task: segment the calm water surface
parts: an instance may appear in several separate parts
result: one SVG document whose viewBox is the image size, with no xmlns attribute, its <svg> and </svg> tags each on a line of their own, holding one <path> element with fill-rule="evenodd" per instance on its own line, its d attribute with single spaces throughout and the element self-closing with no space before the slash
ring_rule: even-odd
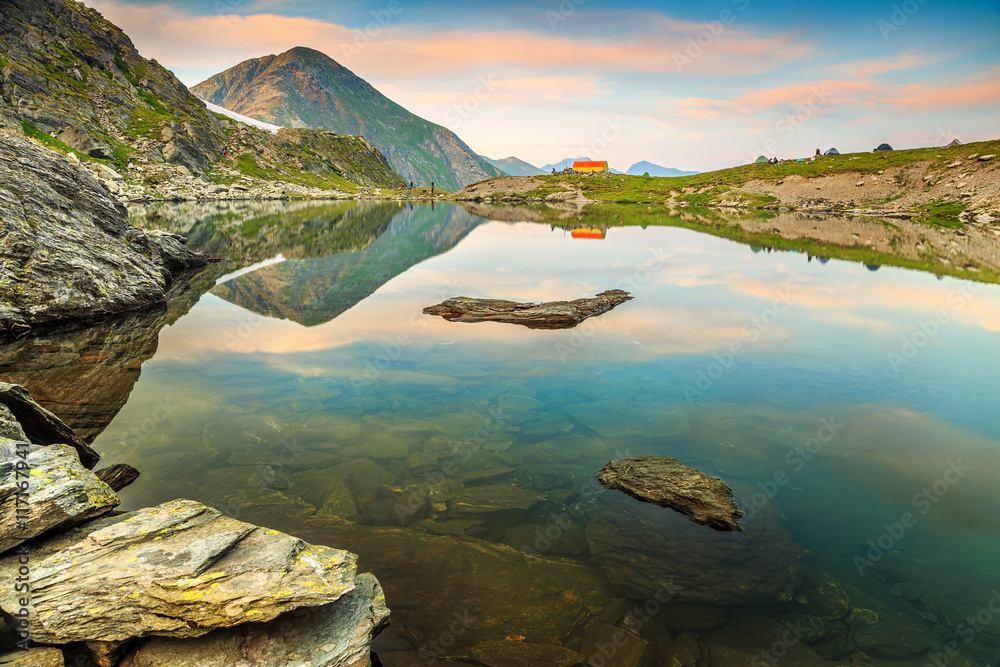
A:
<svg viewBox="0 0 1000 667">
<path fill-rule="evenodd" d="M 610 228 L 603 239 L 586 239 L 544 224 L 492 222 L 451 206 L 401 208 L 396 204 L 341 203 L 317 208 L 288 205 L 267 218 L 160 211 L 139 221 L 191 235 L 193 245 L 236 258 L 221 281 L 163 331 L 125 405 L 94 444 L 108 462 L 128 462 L 144 473 L 122 496 L 125 510 L 183 497 L 203 501 L 242 518 L 356 552 L 384 585 L 393 623 L 375 646 L 386 665 L 424 665 L 448 657 L 464 665 L 484 642 L 509 639 L 570 647 L 597 665 L 688 664 L 692 645 L 715 664 L 931 664 L 950 640 L 959 653 L 947 665 L 996 665 L 1000 639 L 1000 538 L 1000 287 L 918 272 L 770 251 L 671 226 Z M 597 489 L 592 476 L 612 457 L 669 455 L 730 482 L 748 515 L 744 534 L 717 534 L 668 511 Z M 584 297 L 616 286 L 631 291 L 635 299 L 571 331 L 539 331 L 498 323 L 459 324 L 420 314 L 422 308 L 456 294 L 538 301 Z M 632 629 L 638 649 L 606 650 L 611 625 Z"/>
</svg>

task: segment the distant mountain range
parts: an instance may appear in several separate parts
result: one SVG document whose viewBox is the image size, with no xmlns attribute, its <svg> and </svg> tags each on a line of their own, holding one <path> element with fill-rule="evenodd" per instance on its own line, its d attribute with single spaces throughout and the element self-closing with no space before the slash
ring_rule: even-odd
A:
<svg viewBox="0 0 1000 667">
<path fill-rule="evenodd" d="M 629 175 L 641 176 L 647 173 L 651 176 L 662 177 L 669 177 L 693 175 L 701 172 L 695 171 L 683 171 L 673 168 L 663 167 L 647 161 L 641 161 L 631 166 L 625 173 Z"/>
<path fill-rule="evenodd" d="M 647 161 L 642 161 L 632 165 L 625 173 L 610 167 L 610 173 L 641 176 L 647 173 L 651 176 L 667 177 L 693 175 L 701 172 L 691 171 L 684 171 L 672 168 L 663 167 Z M 566 158 L 559 162 L 545 165 L 540 168 L 543 173 L 551 173 L 554 168 L 557 172 L 571 167 L 575 161 L 588 161 L 592 158 L 584 157 L 579 157 L 575 158 Z M 518 160 L 515 158 L 506 158 L 509 160 Z"/>
<path fill-rule="evenodd" d="M 365 81 L 323 53 L 303 47 L 296 47 L 282 54 L 248 60 L 208 79 L 191 90 L 204 100 L 234 112 L 265 122 L 286 127 L 326 129 L 345 134 L 361 135 L 384 154 L 392 168 L 407 181 L 426 186 L 433 182 L 437 187 L 453 191 L 477 181 L 501 175 L 501 171 L 473 151 L 454 132 L 419 117 L 387 98 Z"/>
<path fill-rule="evenodd" d="M 547 173 L 541 169 L 515 157 L 511 156 L 506 158 L 494 160 L 489 158 L 484 158 L 491 164 L 505 173 L 511 176 L 535 176 Z"/>
<path fill-rule="evenodd" d="M 558 172 L 571 167 L 575 161 L 589 161 L 592 159 L 588 157 L 578 157 L 574 158 L 566 158 L 558 162 L 545 165 L 539 168 L 545 173 L 551 173 L 553 169 Z M 623 174 L 623 172 L 610 168 L 611 173 Z"/>
</svg>

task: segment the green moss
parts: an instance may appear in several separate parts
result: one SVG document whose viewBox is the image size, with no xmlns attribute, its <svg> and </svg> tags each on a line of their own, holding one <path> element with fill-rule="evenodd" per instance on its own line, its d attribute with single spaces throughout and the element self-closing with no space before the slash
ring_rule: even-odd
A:
<svg viewBox="0 0 1000 667">
<path fill-rule="evenodd" d="M 941 217 L 957 217 L 967 209 L 966 203 L 939 199 L 920 206 L 919 209 L 928 216 Z"/>
</svg>

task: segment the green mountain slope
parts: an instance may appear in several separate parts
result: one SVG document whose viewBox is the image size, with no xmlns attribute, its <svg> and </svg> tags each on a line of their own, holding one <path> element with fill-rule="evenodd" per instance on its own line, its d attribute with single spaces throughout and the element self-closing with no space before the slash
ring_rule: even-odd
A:
<svg viewBox="0 0 1000 667">
<path fill-rule="evenodd" d="M 213 115 L 170 71 L 139 53 L 127 35 L 94 10 L 72 0 L 3 0 L 0 4 L 0 125 L 14 129 L 57 151 L 116 169 L 131 184 L 152 188 L 189 178 L 192 172 L 229 183 L 248 177 L 254 182 L 284 181 L 324 189 L 351 190 L 354 186 L 395 187 L 403 183 L 381 154 L 363 139 L 314 130 L 283 131 L 275 135 Z"/>
<path fill-rule="evenodd" d="M 304 47 L 297 47 L 285 53 L 248 60 L 195 86 L 193 92 L 207 101 L 246 116 L 285 127 L 300 128 L 319 128 L 363 136 L 384 154 L 397 173 L 418 185 L 429 185 L 433 181 L 437 187 L 453 191 L 479 180 L 502 175 L 502 172 L 475 153 L 451 131 L 420 118 L 387 98 L 366 82 L 324 54 Z"/>
</svg>

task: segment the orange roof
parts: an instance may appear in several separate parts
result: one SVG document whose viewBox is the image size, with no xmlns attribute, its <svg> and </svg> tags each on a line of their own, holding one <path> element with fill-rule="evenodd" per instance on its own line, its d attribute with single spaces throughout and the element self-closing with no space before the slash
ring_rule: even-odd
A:
<svg viewBox="0 0 1000 667">
<path fill-rule="evenodd" d="M 571 231 L 572 238 L 589 239 L 601 239 L 605 238 L 605 233 L 603 230 L 594 228 L 583 228 L 577 229 Z"/>
<path fill-rule="evenodd" d="M 607 168 L 607 161 L 575 161 L 573 167 L 574 169 L 579 168 Z"/>
</svg>

